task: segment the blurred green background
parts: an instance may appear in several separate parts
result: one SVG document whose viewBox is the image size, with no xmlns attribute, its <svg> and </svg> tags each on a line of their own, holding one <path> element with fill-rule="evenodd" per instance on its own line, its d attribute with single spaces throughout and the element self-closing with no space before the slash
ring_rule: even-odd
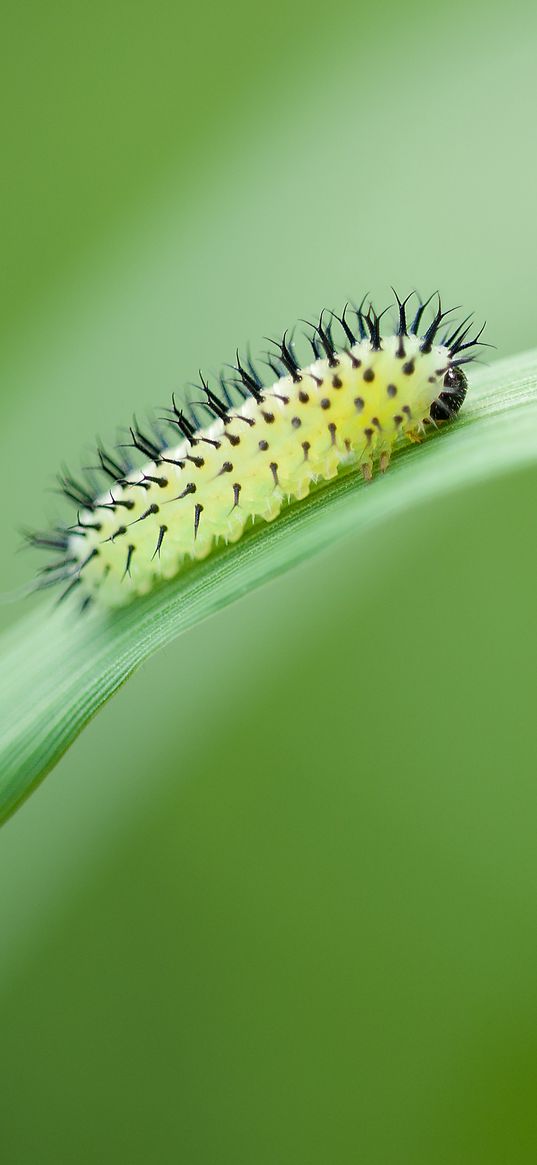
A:
<svg viewBox="0 0 537 1165">
<path fill-rule="evenodd" d="M 535 746 L 535 474 L 527 472 L 445 499 L 344 543 L 198 627 L 147 664 L 103 711 L 0 836 L 0 1147 L 8 1165 L 85 1162 L 300 1165 L 534 1162 L 537 1155 L 537 884 Z M 27 580 L 35 564 L 18 549 L 17 527 L 53 516 L 52 474 L 66 455 L 75 467 L 92 441 L 205 369 L 216 368 L 241 345 L 368 289 L 385 301 L 390 288 L 433 290 L 488 319 L 487 337 L 503 354 L 534 346 L 537 173 L 535 134 L 537 12 L 533 5 L 341 3 L 331 9 L 299 0 L 263 8 L 236 2 L 216 9 L 158 2 L 34 3 L 3 4 L 0 81 L 2 112 L 1 452 L 3 473 L 2 590 Z M 24 614 L 24 606 L 0 609 L 3 626 Z"/>
</svg>

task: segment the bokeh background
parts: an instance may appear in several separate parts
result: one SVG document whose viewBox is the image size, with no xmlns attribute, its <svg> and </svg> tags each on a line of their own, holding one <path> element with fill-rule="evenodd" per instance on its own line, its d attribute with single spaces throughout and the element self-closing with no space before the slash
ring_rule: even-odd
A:
<svg viewBox="0 0 537 1165">
<path fill-rule="evenodd" d="M 106 707 L 0 836 L 0 1144 L 8 1165 L 85 1162 L 294 1165 L 535 1162 L 537 1151 L 537 793 L 535 775 L 535 474 L 526 471 L 435 503 L 344 543 L 196 628 L 147 664 Z M 253 343 L 303 316 L 371 289 L 379 300 L 414 286 L 475 310 L 502 355 L 534 346 L 537 177 L 535 141 L 537 11 L 533 4 L 352 2 L 195 5 L 143 0 L 5 2 L 2 17 L 1 355 L 2 589 L 20 585 L 34 569 L 29 556 L 17 554 L 19 525 L 53 515 L 52 475 L 64 457 L 77 464 L 97 431 L 112 436 L 117 423 L 232 356 L 236 344 Z M 25 604 L 0 610 L 3 625 L 24 615 Z"/>
</svg>

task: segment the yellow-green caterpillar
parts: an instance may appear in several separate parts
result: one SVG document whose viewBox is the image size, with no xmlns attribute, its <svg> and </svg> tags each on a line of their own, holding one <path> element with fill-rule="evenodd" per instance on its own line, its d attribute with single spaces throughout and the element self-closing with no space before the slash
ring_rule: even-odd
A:
<svg viewBox="0 0 537 1165">
<path fill-rule="evenodd" d="M 207 557 L 218 538 L 231 543 L 240 538 L 248 522 L 258 518 L 271 522 L 289 500 L 304 498 L 316 480 L 334 478 L 342 465 L 355 465 L 369 481 L 375 465 L 386 471 L 394 445 L 404 437 L 419 441 L 426 427 L 454 419 L 463 403 L 468 383 L 460 366 L 470 361 L 483 329 L 471 340 L 469 318 L 439 335 L 445 318 L 440 302 L 427 329 L 419 333 L 427 303 L 420 302 L 411 324 L 407 325 L 407 302 L 398 298 L 398 323 L 392 334 L 381 336 L 380 317 L 372 306 L 352 308 L 356 322 L 351 327 L 348 304 L 341 316 L 324 311 L 308 337 L 314 361 L 301 367 L 286 333 L 267 360 L 275 379 L 265 386 L 251 360 L 236 358 L 232 378 L 221 375 L 217 392 L 201 377 L 202 400 L 179 409 L 174 397 L 166 422 L 182 435 L 179 443 L 170 445 L 159 423 L 154 423 L 149 435 L 134 421 L 129 440 L 111 453 L 98 446 L 100 480 L 77 481 L 67 472 L 61 479 L 62 490 L 78 509 L 75 524 L 28 536 L 32 544 L 60 554 L 40 575 L 38 586 L 67 582 L 62 597 L 79 587 L 86 607 L 93 599 L 113 607 L 149 591 L 159 579 L 174 577 L 186 560 Z M 135 469 L 127 446 L 141 453 L 146 463 Z M 210 423 L 202 425 L 198 406 L 209 412 Z"/>
</svg>

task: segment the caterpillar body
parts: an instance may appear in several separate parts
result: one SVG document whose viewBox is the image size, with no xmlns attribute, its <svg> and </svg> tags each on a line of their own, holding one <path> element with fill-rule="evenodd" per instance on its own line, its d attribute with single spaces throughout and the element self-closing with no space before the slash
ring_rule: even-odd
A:
<svg viewBox="0 0 537 1165">
<path fill-rule="evenodd" d="M 305 498 L 314 482 L 335 477 L 343 465 L 354 465 L 368 481 L 376 465 L 385 472 L 393 447 L 404 438 L 419 441 L 429 425 L 437 426 L 456 417 L 466 395 L 467 384 L 462 365 L 472 360 L 483 329 L 470 339 L 470 317 L 447 329 L 440 301 L 427 328 L 420 330 L 427 303 L 420 302 L 411 323 L 407 324 L 407 303 L 397 298 L 399 321 L 390 335 L 381 336 L 380 316 L 372 306 L 355 308 L 351 327 L 348 304 L 340 316 L 324 311 L 308 337 L 312 350 L 313 362 L 301 366 L 286 332 L 267 361 L 274 378 L 265 386 L 250 358 L 237 357 L 232 378 L 220 376 L 218 392 L 201 376 L 202 399 L 180 409 L 174 397 L 165 423 L 181 435 L 180 443 L 170 444 L 159 421 L 144 430 L 134 421 L 127 441 L 111 452 L 98 445 L 99 478 L 76 479 L 67 472 L 60 479 L 62 490 L 77 509 L 75 524 L 58 526 L 50 533 L 29 533 L 29 542 L 59 555 L 38 574 L 38 588 L 64 582 L 61 599 L 78 587 L 86 608 L 93 600 L 114 607 L 149 591 L 158 580 L 175 577 L 187 560 L 205 558 L 218 540 L 235 542 L 254 519 L 273 520 L 288 501 Z M 146 461 L 136 469 L 128 447 L 134 448 Z M 200 407 L 210 415 L 204 425 Z"/>
</svg>

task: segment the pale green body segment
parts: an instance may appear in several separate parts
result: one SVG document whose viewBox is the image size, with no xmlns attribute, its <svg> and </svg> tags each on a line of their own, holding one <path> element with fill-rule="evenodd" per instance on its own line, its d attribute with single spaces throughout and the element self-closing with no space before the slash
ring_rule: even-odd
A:
<svg viewBox="0 0 537 1165">
<path fill-rule="evenodd" d="M 228 542 L 239 540 L 247 524 L 257 517 L 271 522 L 289 500 L 304 498 L 315 480 L 333 478 L 342 464 L 355 464 L 370 478 L 375 460 L 385 470 L 394 443 L 403 436 L 418 438 L 441 388 L 449 357 L 448 349 L 436 345 L 427 354 L 420 351 L 420 337 L 405 336 L 404 357 L 398 356 L 399 336 L 385 337 L 378 352 L 367 339 L 338 354 L 331 364 L 323 358 L 300 370 L 300 381 L 286 376 L 264 390 L 262 404 L 250 397 L 230 413 L 229 423 L 219 420 L 197 433 L 195 446 L 186 441 L 163 451 L 164 460 L 131 472 L 128 485 L 116 485 L 99 499 L 94 511 L 81 511 L 80 520 L 87 528 L 83 534 L 70 535 L 68 552 L 79 564 L 84 592 L 106 605 L 116 606 L 150 590 L 158 579 L 175 577 L 185 560 L 207 556 L 218 538 Z M 184 460 L 184 468 L 170 462 Z M 145 481 L 145 489 L 133 483 Z"/>
</svg>

